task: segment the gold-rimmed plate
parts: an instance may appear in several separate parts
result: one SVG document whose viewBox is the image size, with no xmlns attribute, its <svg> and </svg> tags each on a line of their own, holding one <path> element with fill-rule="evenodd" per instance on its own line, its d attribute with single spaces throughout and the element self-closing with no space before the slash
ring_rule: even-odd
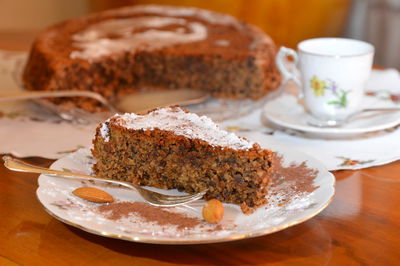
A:
<svg viewBox="0 0 400 266">
<path fill-rule="evenodd" d="M 202 220 L 201 210 L 205 203 L 201 200 L 190 204 L 166 209 L 166 211 L 192 218 L 197 221 L 196 226 L 183 227 L 173 222 L 160 223 L 143 218 L 139 212 L 133 212 L 120 219 L 112 219 L 98 211 L 100 205 L 86 201 L 75 196 L 71 193 L 75 188 L 85 185 L 80 181 L 76 181 L 40 175 L 37 193 L 38 198 L 48 213 L 57 219 L 65 223 L 89 232 L 103 236 L 137 242 L 161 244 L 194 244 L 224 242 L 265 235 L 282 230 L 286 228 L 305 221 L 320 213 L 331 201 L 334 195 L 335 178 L 322 164 L 313 158 L 302 153 L 280 147 L 272 147 L 282 158 L 282 167 L 307 167 L 306 171 L 299 171 L 300 175 L 306 172 L 311 184 L 314 189 L 303 190 L 289 182 L 280 183 L 278 188 L 268 198 L 269 203 L 259 208 L 251 215 L 244 215 L 238 206 L 231 204 L 224 204 L 225 210 L 225 216 L 219 224 L 210 224 Z M 55 169 L 65 169 L 88 174 L 93 160 L 88 149 L 82 149 L 56 161 L 51 167 Z M 118 187 L 101 186 L 101 189 L 106 190 L 119 202 L 139 202 L 143 201 L 137 193 Z M 169 191 L 165 193 L 179 194 L 177 191 Z"/>
</svg>

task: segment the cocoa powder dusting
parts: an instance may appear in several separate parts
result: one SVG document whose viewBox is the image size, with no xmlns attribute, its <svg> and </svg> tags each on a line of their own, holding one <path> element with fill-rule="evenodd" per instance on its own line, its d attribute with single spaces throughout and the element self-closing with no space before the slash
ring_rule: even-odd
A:
<svg viewBox="0 0 400 266">
<path fill-rule="evenodd" d="M 98 207 L 98 211 L 102 214 L 107 218 L 111 220 L 118 220 L 127 217 L 131 214 L 137 214 L 147 222 L 154 222 L 161 226 L 166 225 L 176 225 L 178 230 L 189 229 L 193 228 L 202 223 L 198 218 L 193 218 L 181 213 L 177 213 L 169 211 L 165 208 L 153 206 L 143 202 L 115 202 L 107 205 L 103 205 Z"/>
<path fill-rule="evenodd" d="M 287 204 L 297 196 L 301 196 L 315 191 L 318 187 L 314 185 L 314 179 L 318 174 L 318 170 L 307 167 L 306 161 L 298 164 L 292 163 L 286 168 L 282 163 L 283 159 L 279 156 L 275 156 L 274 161 L 274 172 L 271 176 L 271 180 L 269 190 L 268 197 L 273 197 L 279 194 L 278 206 L 283 206 Z M 191 229 L 197 226 L 203 227 L 201 219 L 189 217 L 185 214 L 168 211 L 168 208 L 156 207 L 143 202 L 116 202 L 97 207 L 97 211 L 106 218 L 112 220 L 117 220 L 128 217 L 131 213 L 141 217 L 146 222 L 153 222 L 161 226 L 169 225 L 176 226 L 178 230 Z M 222 225 L 218 225 L 214 228 L 208 229 L 207 232 L 211 232 L 223 230 Z"/>
<path fill-rule="evenodd" d="M 297 195 L 301 195 L 305 193 L 311 193 L 319 187 L 313 184 L 315 178 L 318 174 L 318 170 L 307 167 L 306 162 L 303 162 L 299 164 L 291 163 L 287 168 L 282 165 L 282 156 L 275 156 L 274 161 L 274 172 L 271 177 L 270 192 L 270 196 L 278 194 L 284 195 L 286 199 L 292 198 Z M 285 202 L 285 198 L 281 200 Z"/>
</svg>

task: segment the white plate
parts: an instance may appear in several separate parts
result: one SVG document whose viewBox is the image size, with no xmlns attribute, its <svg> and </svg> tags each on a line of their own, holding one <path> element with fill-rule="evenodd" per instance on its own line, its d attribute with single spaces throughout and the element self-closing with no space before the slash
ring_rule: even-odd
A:
<svg viewBox="0 0 400 266">
<path fill-rule="evenodd" d="M 291 163 L 300 163 L 306 161 L 307 167 L 317 169 L 318 173 L 314 180 L 314 185 L 320 186 L 311 193 L 305 193 L 294 196 L 283 206 L 277 202 L 283 196 L 278 194 L 269 198 L 269 204 L 261 207 L 251 215 L 244 215 L 238 206 L 231 204 L 224 204 L 225 210 L 225 215 L 219 226 L 223 230 L 217 230 L 215 225 L 204 222 L 199 226 L 191 229 L 177 230 L 176 227 L 156 224 L 142 221 L 137 217 L 127 220 L 109 220 L 90 210 L 98 204 L 88 202 L 72 195 L 70 191 L 82 185 L 81 181 L 76 181 L 42 175 L 39 178 L 39 187 L 37 191 L 38 198 L 48 213 L 65 223 L 89 232 L 103 236 L 138 242 L 166 244 L 192 244 L 230 241 L 263 235 L 278 231 L 302 222 L 314 216 L 324 209 L 332 200 L 334 192 L 335 177 L 319 162 L 304 154 L 290 150 L 279 149 L 279 153 L 284 156 L 284 165 L 287 166 Z M 53 170 L 66 168 L 76 172 L 89 173 L 91 159 L 87 149 L 82 149 L 57 161 L 52 166 Z M 102 186 L 101 188 L 107 191 L 120 201 L 143 201 L 136 192 L 114 187 Z M 184 213 L 189 216 L 201 219 L 201 210 L 205 202 L 201 200 L 184 206 L 171 208 L 168 210 Z"/>
<path fill-rule="evenodd" d="M 263 116 L 272 123 L 281 127 L 300 131 L 314 135 L 317 135 L 331 137 L 346 137 L 377 131 L 393 127 L 400 124 L 400 112 L 375 113 L 371 113 L 360 116 L 360 118 L 352 120 L 344 126 L 337 128 L 322 128 L 311 126 L 307 123 L 312 117 L 307 113 L 294 95 L 283 93 L 280 96 L 267 102 L 263 110 Z M 366 108 L 382 107 L 384 108 L 397 107 L 399 106 L 389 100 L 385 100 L 372 96 L 365 96 L 361 108 Z"/>
</svg>

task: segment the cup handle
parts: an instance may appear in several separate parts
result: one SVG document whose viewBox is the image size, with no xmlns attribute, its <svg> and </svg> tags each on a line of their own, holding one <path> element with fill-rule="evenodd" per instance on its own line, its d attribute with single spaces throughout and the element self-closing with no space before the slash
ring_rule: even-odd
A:
<svg viewBox="0 0 400 266">
<path fill-rule="evenodd" d="M 302 88 L 301 83 L 297 76 L 293 73 L 287 69 L 284 63 L 288 61 L 287 58 L 288 56 L 292 56 L 294 60 L 294 65 L 297 67 L 299 59 L 297 54 L 295 50 L 282 46 L 277 54 L 276 59 L 276 64 L 279 70 L 283 76 L 284 82 L 285 83 L 290 80 L 294 81 L 299 88 Z"/>
</svg>

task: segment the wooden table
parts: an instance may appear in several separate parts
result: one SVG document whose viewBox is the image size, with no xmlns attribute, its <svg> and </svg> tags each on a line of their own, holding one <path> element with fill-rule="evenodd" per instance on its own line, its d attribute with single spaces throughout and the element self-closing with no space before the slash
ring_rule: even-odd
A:
<svg viewBox="0 0 400 266">
<path fill-rule="evenodd" d="M 58 221 L 45 212 L 36 198 L 37 179 L 38 175 L 12 172 L 0 165 L 0 265 L 106 265 L 110 264 L 119 265 L 129 264 L 134 265 L 171 265 L 176 264 L 203 265 L 207 264 L 224 265 L 264 264 L 345 265 L 396 265 L 400 260 L 400 161 L 386 165 L 357 171 L 338 171 L 334 173 L 337 181 L 335 198 L 327 208 L 314 218 L 280 232 L 260 237 L 233 242 L 214 244 L 181 246 L 142 244 L 107 238 L 87 233 Z M 20 35 L 0 32 L 0 49 L 27 49 L 33 35 L 28 33 Z M 29 158 L 28 161 L 48 167 L 52 161 L 38 158 Z"/>
</svg>

